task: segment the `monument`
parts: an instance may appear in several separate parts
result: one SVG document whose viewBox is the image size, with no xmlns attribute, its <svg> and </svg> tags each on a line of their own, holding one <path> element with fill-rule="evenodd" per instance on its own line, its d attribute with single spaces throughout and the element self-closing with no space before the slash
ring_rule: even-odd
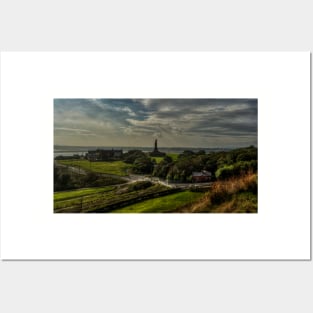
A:
<svg viewBox="0 0 313 313">
<path fill-rule="evenodd" d="M 161 153 L 158 149 L 158 141 L 159 140 L 155 139 L 154 148 L 153 152 L 150 152 L 150 156 L 155 157 L 164 157 L 166 154 L 162 152 Z"/>
</svg>

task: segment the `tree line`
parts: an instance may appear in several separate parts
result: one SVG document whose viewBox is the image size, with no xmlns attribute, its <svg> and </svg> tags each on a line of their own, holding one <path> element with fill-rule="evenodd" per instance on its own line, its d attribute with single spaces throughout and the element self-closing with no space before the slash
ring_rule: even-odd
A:
<svg viewBox="0 0 313 313">
<path fill-rule="evenodd" d="M 211 172 L 213 180 L 222 180 L 243 175 L 249 172 L 256 173 L 257 171 L 257 148 L 253 146 L 244 148 L 240 148 L 228 151 L 213 152 L 206 154 L 204 150 L 202 150 L 195 152 L 188 150 L 179 155 L 177 160 L 174 161 L 170 156 L 165 156 L 161 162 L 157 164 L 156 161 L 147 154 L 139 150 L 131 150 L 123 156 L 125 162 L 133 165 L 132 171 L 137 174 L 146 174 L 176 182 L 192 182 L 192 173 L 205 170 Z"/>
</svg>

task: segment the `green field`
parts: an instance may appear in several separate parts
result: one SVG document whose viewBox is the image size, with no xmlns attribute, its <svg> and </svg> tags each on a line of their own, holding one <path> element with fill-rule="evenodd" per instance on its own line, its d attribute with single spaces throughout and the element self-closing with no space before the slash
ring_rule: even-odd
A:
<svg viewBox="0 0 313 313">
<path fill-rule="evenodd" d="M 111 186 L 105 186 L 107 187 L 102 187 L 84 188 L 80 189 L 71 191 L 65 191 L 55 192 L 54 195 L 54 202 L 62 201 L 90 195 L 102 192 L 109 191 L 113 190 L 115 187 Z"/>
<path fill-rule="evenodd" d="M 169 153 L 166 155 L 171 157 L 173 161 L 176 161 L 179 155 L 180 154 L 171 153 Z M 150 158 L 155 160 L 157 164 L 161 162 L 162 161 L 164 157 L 152 157 Z"/>
<path fill-rule="evenodd" d="M 178 158 L 179 154 L 175 153 L 168 153 L 167 155 L 171 157 L 173 160 L 174 161 L 176 161 Z"/>
<path fill-rule="evenodd" d="M 151 157 L 151 159 L 154 159 L 158 165 L 163 159 L 163 157 Z"/>
<path fill-rule="evenodd" d="M 100 173 L 112 174 L 114 175 L 123 176 L 127 175 L 127 170 L 131 168 L 131 165 L 124 163 L 126 162 L 120 161 L 111 161 L 91 162 L 87 160 L 59 160 L 58 162 L 62 164 L 72 166 L 79 167 L 85 170 Z"/>
<path fill-rule="evenodd" d="M 145 201 L 128 206 L 111 212 L 114 213 L 163 213 L 175 211 L 177 209 L 182 206 L 193 202 L 197 200 L 204 195 L 202 194 L 204 193 L 187 191 L 183 191 L 178 193 L 157 198 Z"/>
<path fill-rule="evenodd" d="M 113 210 L 112 206 L 115 208 L 131 203 L 133 201 L 137 202 L 157 196 L 161 193 L 167 192 L 170 188 L 157 184 L 144 185 L 143 183 L 136 183 L 118 186 L 113 186 L 90 188 L 86 188 L 73 191 L 68 191 L 56 192 L 54 195 L 54 213 L 90 213 L 99 211 L 104 212 Z"/>
</svg>

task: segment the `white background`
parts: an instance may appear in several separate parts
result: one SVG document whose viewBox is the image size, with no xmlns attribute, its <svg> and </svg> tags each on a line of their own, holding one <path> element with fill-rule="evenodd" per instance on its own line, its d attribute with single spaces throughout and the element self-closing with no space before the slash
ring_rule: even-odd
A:
<svg viewBox="0 0 313 313">
<path fill-rule="evenodd" d="M 297 159 L 300 148 L 303 156 L 295 174 L 306 172 L 309 161 L 310 53 L 216 53 L 175 52 L 83 53 L 68 52 L 64 53 L 7 53 L 1 54 L 2 82 L 1 102 L 2 106 L 2 176 L 5 183 L 2 187 L 1 256 L 5 259 L 310 259 L 310 248 L 309 171 L 298 186 L 304 195 L 299 199 L 291 174 L 286 176 L 286 171 L 292 170 L 283 163 L 287 156 L 290 161 Z M 90 214 L 52 214 L 53 164 L 53 98 L 155 98 L 258 98 L 259 199 L 258 214 L 146 214 L 142 215 Z M 16 190 L 16 182 L 23 188 Z"/>
<path fill-rule="evenodd" d="M 215 312 L 241 311 L 246 312 L 282 311 L 287 312 L 311 312 L 313 307 L 311 297 L 313 274 L 312 262 L 258 262 L 0 262 L 1 292 L 1 307 L 6 312 L 30 311 L 35 312 L 66 312 L 70 311 L 83 312 L 90 310 L 94 312 L 161 311 L 206 312 L 211 309 Z M 219 1 L 216 5 L 201 1 L 173 1 L 169 2 L 125 1 L 104 2 L 90 1 L 85 6 L 83 1 L 56 1 L 49 3 L 38 1 L 1 1 L 0 46 L 2 50 L 119 50 L 172 50 L 309 50 L 313 48 L 312 33 L 313 23 L 310 17 L 312 10 L 310 1 L 285 2 L 281 1 L 263 1 L 259 3 L 247 1 Z M 299 174 L 298 178 L 307 181 L 308 165 L 306 172 Z M 290 165 L 288 157 L 283 164 L 287 169 Z M 298 192 L 299 198 L 306 192 Z M 303 152 L 302 157 L 306 158 L 308 154 Z M 5 184 L 1 175 L 1 185 Z"/>
</svg>

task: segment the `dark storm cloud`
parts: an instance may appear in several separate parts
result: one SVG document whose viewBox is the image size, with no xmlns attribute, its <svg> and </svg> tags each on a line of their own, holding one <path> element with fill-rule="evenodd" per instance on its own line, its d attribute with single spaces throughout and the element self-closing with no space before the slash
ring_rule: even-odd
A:
<svg viewBox="0 0 313 313">
<path fill-rule="evenodd" d="M 207 136 L 210 135 L 252 135 L 256 136 L 257 126 L 257 99 L 168 99 L 156 100 L 151 100 L 146 109 L 150 111 L 150 116 L 149 123 L 156 126 L 160 123 L 172 129 L 173 124 L 184 130 L 188 134 L 194 134 Z"/>
<path fill-rule="evenodd" d="M 106 144 L 117 142 L 122 145 L 129 145 L 133 142 L 143 142 L 137 145 L 145 145 L 149 143 L 152 137 L 162 138 L 163 145 L 189 146 L 232 145 L 257 144 L 257 99 L 54 99 L 54 112 L 55 138 L 62 140 L 67 137 L 73 138 L 77 134 L 77 141 L 88 136 L 96 143 L 96 137 L 106 140 Z"/>
</svg>

